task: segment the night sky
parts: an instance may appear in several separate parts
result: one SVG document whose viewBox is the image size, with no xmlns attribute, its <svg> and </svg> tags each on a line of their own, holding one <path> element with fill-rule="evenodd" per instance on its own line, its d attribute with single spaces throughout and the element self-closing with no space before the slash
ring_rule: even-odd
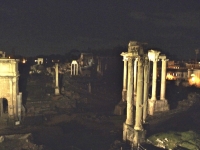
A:
<svg viewBox="0 0 200 150">
<path fill-rule="evenodd" d="M 149 47 L 162 49 L 162 50 L 175 55 L 179 55 L 180 58 L 195 58 L 195 49 L 200 48 L 200 0 L 0 0 L 0 36 L 0 49 L 10 54 L 13 50 L 17 55 L 33 56 L 41 54 L 49 55 L 50 54 L 64 54 L 73 49 L 83 50 L 92 49 L 112 48 L 116 46 L 126 46 L 130 40 L 136 40 L 142 42 L 147 42 Z"/>
</svg>

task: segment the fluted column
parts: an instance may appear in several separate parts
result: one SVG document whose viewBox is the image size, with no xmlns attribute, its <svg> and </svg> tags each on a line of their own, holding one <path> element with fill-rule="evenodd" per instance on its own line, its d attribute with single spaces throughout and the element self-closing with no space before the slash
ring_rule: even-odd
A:
<svg viewBox="0 0 200 150">
<path fill-rule="evenodd" d="M 136 108 L 135 123 L 134 129 L 137 130 L 143 130 L 142 124 L 142 120 L 143 106 L 143 70 L 144 72 L 143 67 L 143 57 L 138 57 L 138 65 L 137 80 L 137 91 L 136 96 L 137 94 L 136 99 Z"/>
<path fill-rule="evenodd" d="M 59 92 L 59 88 L 58 75 L 58 63 L 55 63 L 55 82 L 56 80 L 55 85 L 55 95 L 59 95 L 60 93 Z"/>
<path fill-rule="evenodd" d="M 150 64 L 148 57 L 145 57 L 144 68 L 144 85 L 143 96 L 144 94 L 143 99 L 143 123 L 147 122 L 146 121 L 147 113 L 147 104 L 148 100 L 149 86 L 149 78 Z"/>
<path fill-rule="evenodd" d="M 126 124 L 129 125 L 133 125 L 134 116 L 133 115 L 133 105 L 134 105 L 132 100 L 133 90 L 133 59 L 132 57 L 128 57 L 128 77 L 127 92 L 127 113 Z"/>
<path fill-rule="evenodd" d="M 154 60 L 153 63 L 153 72 L 152 85 L 152 95 L 151 100 L 157 100 L 156 97 L 156 90 L 157 76 L 157 60 Z"/>
<path fill-rule="evenodd" d="M 127 89 L 127 68 L 128 60 L 126 56 L 123 56 L 124 65 L 123 78 L 123 84 L 122 97 L 122 101 L 126 101 Z"/>
<path fill-rule="evenodd" d="M 161 77 L 161 85 L 160 96 L 160 100 L 165 100 L 166 85 L 166 65 L 167 65 L 166 61 L 167 63 L 166 56 L 165 57 L 164 55 L 159 57 L 162 61 Z"/>
<path fill-rule="evenodd" d="M 134 62 L 134 95 L 136 95 L 137 89 L 137 68 L 138 58 L 136 58 Z"/>
</svg>

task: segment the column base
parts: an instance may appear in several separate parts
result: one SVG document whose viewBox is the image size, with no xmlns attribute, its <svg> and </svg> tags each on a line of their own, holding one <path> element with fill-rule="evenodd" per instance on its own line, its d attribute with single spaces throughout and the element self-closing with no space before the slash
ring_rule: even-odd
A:
<svg viewBox="0 0 200 150">
<path fill-rule="evenodd" d="M 125 122 L 123 125 L 123 139 L 124 141 L 129 143 L 133 146 L 137 146 L 138 144 L 139 142 L 140 144 L 145 142 L 146 140 L 146 130 L 135 130 L 133 126 L 129 125 L 128 126 Z"/>
<path fill-rule="evenodd" d="M 164 100 L 150 100 L 152 99 L 148 100 L 148 107 L 149 105 L 148 110 L 148 114 L 150 115 L 154 115 L 154 112 L 159 112 L 168 111 L 169 109 L 169 105 L 167 100 L 166 99 Z"/>
<path fill-rule="evenodd" d="M 164 100 L 157 100 L 155 104 L 155 112 L 159 112 L 168 111 L 169 109 L 169 105 L 167 100 L 166 99 Z"/>
<path fill-rule="evenodd" d="M 58 87 L 56 87 L 55 90 L 55 95 L 60 95 L 60 92 Z"/>
<path fill-rule="evenodd" d="M 126 111 L 127 104 L 125 100 L 125 103 L 124 101 L 120 101 L 115 107 L 114 112 L 115 115 L 125 115 Z"/>
</svg>

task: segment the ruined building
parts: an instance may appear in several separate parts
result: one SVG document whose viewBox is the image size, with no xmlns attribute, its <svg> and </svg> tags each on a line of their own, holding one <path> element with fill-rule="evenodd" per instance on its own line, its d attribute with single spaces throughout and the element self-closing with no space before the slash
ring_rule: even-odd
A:
<svg viewBox="0 0 200 150">
<path fill-rule="evenodd" d="M 168 102 L 165 97 L 166 85 L 166 62 L 167 60 L 165 55 L 160 55 L 160 52 L 155 50 L 149 50 L 148 53 L 144 53 L 142 43 L 135 41 L 130 41 L 128 48 L 128 52 L 124 52 L 120 55 L 123 56 L 124 66 L 123 88 L 122 93 L 122 99 L 119 104 L 115 108 L 115 114 L 122 115 L 125 109 L 127 115 L 126 120 L 123 125 L 123 140 L 128 141 L 137 147 L 137 144 L 142 143 L 145 139 L 145 130 L 143 127 L 144 124 L 146 124 L 146 119 L 148 115 L 154 115 L 155 112 L 165 111 L 169 110 Z M 159 100 L 158 101 L 156 93 L 157 87 L 157 61 L 162 60 L 161 79 L 161 87 Z M 148 97 L 149 93 L 150 81 L 152 84 L 151 98 Z M 150 67 L 154 67 L 152 73 L 150 71 Z M 152 74 L 152 78 L 150 78 L 150 74 Z"/>
<path fill-rule="evenodd" d="M 0 52 L 1 55 L 0 60 L 0 85 L 1 83 L 0 90 L 0 114 L 1 118 L 3 117 L 8 120 L 7 121 L 12 123 L 19 124 L 21 120 L 22 104 L 22 93 L 19 92 L 18 83 L 19 78 L 18 65 L 18 60 L 14 59 L 7 59 L 4 52 Z"/>
</svg>

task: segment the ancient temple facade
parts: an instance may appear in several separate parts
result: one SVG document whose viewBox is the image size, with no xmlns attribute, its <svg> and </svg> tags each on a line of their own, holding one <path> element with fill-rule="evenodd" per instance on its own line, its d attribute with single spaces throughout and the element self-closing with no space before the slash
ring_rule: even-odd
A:
<svg viewBox="0 0 200 150">
<path fill-rule="evenodd" d="M 3 57 L 1 58 L 0 59 L 0 117 L 6 117 L 8 121 L 13 122 L 18 122 L 18 124 L 21 120 L 22 104 L 22 93 L 19 92 L 18 83 L 19 78 L 18 65 L 18 60 L 14 59 L 8 59 L 4 57 Z"/>
</svg>

